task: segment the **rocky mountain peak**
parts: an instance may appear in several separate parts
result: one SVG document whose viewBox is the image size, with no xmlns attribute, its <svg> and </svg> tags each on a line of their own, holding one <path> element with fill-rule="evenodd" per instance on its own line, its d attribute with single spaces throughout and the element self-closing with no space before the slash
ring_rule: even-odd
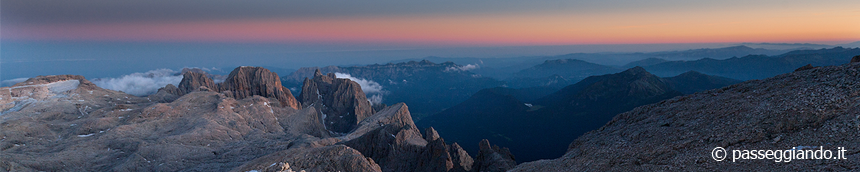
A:
<svg viewBox="0 0 860 172">
<path fill-rule="evenodd" d="M 662 81 L 662 79 L 648 72 L 643 68 L 638 66 L 615 74 L 610 74 L 599 76 L 595 76 L 587 78 L 582 82 L 572 85 L 564 89 L 580 89 L 583 91 L 573 91 L 570 93 L 579 93 L 575 98 L 582 100 L 604 100 L 613 99 L 619 96 L 624 97 L 628 97 L 636 99 L 645 99 L 666 94 L 673 91 L 669 85 Z M 675 95 L 681 95 L 679 93 Z"/>
<path fill-rule="evenodd" d="M 850 63 L 860 62 L 860 55 L 856 55 L 858 56 L 854 56 L 851 60 Z"/>
<path fill-rule="evenodd" d="M 437 132 L 433 127 L 430 127 L 425 130 L 425 140 L 430 141 L 436 140 L 440 138 L 439 134 Z"/>
<path fill-rule="evenodd" d="M 183 78 L 180 82 L 178 88 L 181 93 L 177 95 L 183 95 L 195 91 L 202 86 L 206 87 L 210 89 L 217 89 L 217 86 L 211 78 L 207 77 L 205 73 L 200 73 L 192 71 L 184 71 L 183 74 Z"/>
<path fill-rule="evenodd" d="M 253 67 L 243 66 L 233 70 L 224 82 L 219 85 L 219 91 L 230 91 L 232 97 L 239 99 L 241 99 L 255 95 L 278 99 L 282 106 L 300 109 L 298 102 L 288 90 L 282 86 L 280 79 L 277 74 L 261 67 Z"/>
<path fill-rule="evenodd" d="M 321 69 L 316 69 L 313 76 L 316 77 L 318 77 L 323 75 L 320 70 Z"/>
<path fill-rule="evenodd" d="M 302 91 L 300 97 L 303 107 L 314 106 L 319 112 L 324 124 L 329 131 L 340 133 L 347 133 L 355 128 L 356 124 L 373 113 L 372 107 L 361 88 L 359 84 L 348 79 L 342 79 L 336 78 L 334 74 L 330 73 L 323 75 L 317 70 L 313 79 L 306 79 L 302 87 Z"/>
<path fill-rule="evenodd" d="M 496 145 L 491 145 L 487 139 L 484 139 L 479 143 L 480 151 L 476 158 L 472 168 L 475 171 L 488 171 L 497 172 L 506 171 L 515 167 L 516 163 L 514 157 L 507 148 L 501 148 Z"/>
<path fill-rule="evenodd" d="M 223 83 L 216 84 L 210 77 L 203 73 L 192 71 L 187 71 L 183 73 L 183 78 L 178 87 L 181 96 L 199 90 L 205 90 L 224 93 L 228 96 L 238 99 L 242 99 L 256 95 L 277 99 L 281 106 L 286 107 L 291 107 L 297 109 L 301 108 L 293 95 L 285 88 L 281 85 L 281 81 L 277 74 L 261 67 L 253 67 L 243 66 L 234 69 L 227 77 Z"/>
<path fill-rule="evenodd" d="M 652 75 L 642 67 L 638 66 L 634 67 L 633 67 L 622 72 L 623 74 L 630 75 Z"/>
</svg>

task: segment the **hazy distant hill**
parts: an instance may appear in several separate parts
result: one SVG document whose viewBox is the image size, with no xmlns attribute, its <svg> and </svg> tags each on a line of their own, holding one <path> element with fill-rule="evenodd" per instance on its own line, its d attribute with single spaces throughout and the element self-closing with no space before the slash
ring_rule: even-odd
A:
<svg viewBox="0 0 860 172">
<path fill-rule="evenodd" d="M 597 64 L 575 59 L 560 59 L 558 60 L 546 60 L 544 63 L 525 69 L 513 74 L 507 81 L 514 87 L 552 86 L 559 84 L 565 86 L 590 76 L 611 73 L 621 71 L 613 67 L 606 66 Z"/>
<path fill-rule="evenodd" d="M 736 57 L 723 60 L 711 59 L 704 59 L 692 61 L 673 61 L 643 67 L 655 74 L 661 76 L 674 76 L 692 70 L 698 71 L 705 74 L 725 77 L 742 80 L 761 79 L 792 71 L 799 67 L 809 64 L 816 66 L 826 66 L 846 63 L 853 56 L 860 53 L 860 48 L 847 49 L 840 47 L 835 48 L 814 50 L 799 50 L 793 51 L 777 56 L 755 55 L 750 55 L 738 58 Z"/>
<path fill-rule="evenodd" d="M 794 50 L 813 49 L 832 48 L 836 46 L 832 45 L 821 44 L 803 43 L 742 43 L 739 45 L 755 48 L 759 48 L 779 50 Z"/>
<path fill-rule="evenodd" d="M 528 161 L 559 156 L 566 149 L 569 142 L 584 133 L 602 126 L 616 114 L 629 110 L 635 107 L 656 102 L 684 94 L 674 89 L 689 90 L 718 88 L 726 85 L 714 85 L 724 83 L 722 79 L 693 73 L 671 78 L 660 78 L 649 73 L 639 66 L 619 73 L 589 77 L 577 83 L 566 87 L 556 92 L 535 100 L 524 100 L 518 97 L 528 90 L 522 89 L 498 88 L 481 90 L 466 101 L 416 123 L 421 127 L 434 127 L 440 134 L 444 134 L 449 140 L 459 142 L 470 142 L 480 138 L 488 138 L 493 142 L 510 148 L 519 161 Z M 466 151 L 475 151 L 477 147 L 465 145 Z M 706 83 L 686 83 L 684 82 L 719 81 Z"/>
<path fill-rule="evenodd" d="M 689 94 L 693 93 L 717 88 L 742 82 L 743 81 L 723 77 L 706 75 L 695 71 L 689 71 L 673 77 L 663 78 L 664 82 L 670 85 L 672 88 L 685 94 Z"/>
<path fill-rule="evenodd" d="M 696 60 L 705 58 L 722 59 L 745 56 L 752 54 L 777 55 L 789 51 L 785 49 L 771 49 L 753 48 L 742 45 L 722 48 L 712 48 L 694 49 L 678 51 L 668 51 L 641 53 L 574 53 L 550 56 L 533 56 L 493 58 L 455 57 L 437 57 L 433 56 L 422 58 L 411 59 L 392 61 L 394 63 L 406 62 L 411 60 L 418 61 L 424 59 L 438 62 L 447 61 L 451 61 L 457 64 L 474 64 L 481 67 L 471 72 L 478 74 L 499 79 L 508 79 L 516 73 L 528 68 L 539 65 L 548 60 L 569 59 L 575 59 L 606 66 L 621 66 L 624 68 L 634 67 L 637 65 L 627 66 L 630 63 L 651 58 L 660 58 L 666 60 Z"/>
<path fill-rule="evenodd" d="M 657 58 L 672 60 L 696 60 L 705 58 L 720 59 L 725 59 L 733 57 L 743 56 L 750 55 L 775 55 L 787 52 L 784 50 L 774 50 L 759 48 L 752 48 L 747 46 L 741 45 L 742 46 L 737 46 L 713 49 L 703 48 L 705 49 L 696 49 L 680 51 L 658 52 L 645 54 L 650 57 Z"/>
<path fill-rule="evenodd" d="M 837 46 L 841 46 L 847 48 L 856 48 L 860 47 L 860 41 L 856 41 L 858 42 L 853 42 L 844 44 L 840 44 Z"/>
<path fill-rule="evenodd" d="M 658 64 L 666 62 L 668 62 L 668 60 L 657 58 L 651 57 L 653 58 L 649 58 L 641 60 L 635 61 L 628 63 L 622 67 L 626 68 L 630 68 L 638 66 L 646 66 Z"/>
</svg>

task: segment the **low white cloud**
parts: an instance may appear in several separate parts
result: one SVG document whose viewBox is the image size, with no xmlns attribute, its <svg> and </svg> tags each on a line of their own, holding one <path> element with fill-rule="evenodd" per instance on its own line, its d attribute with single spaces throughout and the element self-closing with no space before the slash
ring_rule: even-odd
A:
<svg viewBox="0 0 860 172">
<path fill-rule="evenodd" d="M 168 69 L 157 69 L 142 73 L 134 73 L 116 78 L 99 78 L 92 80 L 93 83 L 102 88 L 113 90 L 120 91 L 137 96 L 144 96 L 156 93 L 158 89 L 163 87 L 169 84 L 178 85 L 183 77 L 176 71 Z"/>
<path fill-rule="evenodd" d="M 0 86 L 4 87 L 11 86 L 18 83 L 25 81 L 30 78 L 14 78 L 16 79 L 12 79 L 0 81 Z"/>
<path fill-rule="evenodd" d="M 382 92 L 383 87 L 378 83 L 374 81 L 356 78 L 351 76 L 350 74 L 340 73 L 335 73 L 336 77 L 339 78 L 349 79 L 353 81 L 358 83 L 361 87 L 363 92 L 367 94 L 380 93 Z"/>
<path fill-rule="evenodd" d="M 445 70 L 445 72 L 460 71 L 466 71 L 476 69 L 480 67 L 476 64 L 467 64 L 469 65 L 461 66 L 457 66 L 447 67 Z"/>
<path fill-rule="evenodd" d="M 341 78 L 348 79 L 355 82 L 359 84 L 362 90 L 366 95 L 367 96 L 369 101 L 373 104 L 377 104 L 382 102 L 382 97 L 385 92 L 380 84 L 374 81 L 356 78 L 351 76 L 350 74 L 342 73 L 335 73 L 335 74 L 337 78 Z"/>
<path fill-rule="evenodd" d="M 372 105 L 376 105 L 382 103 L 382 95 L 380 94 L 375 94 L 377 95 L 373 95 L 368 98 L 368 101 L 370 101 Z"/>
</svg>

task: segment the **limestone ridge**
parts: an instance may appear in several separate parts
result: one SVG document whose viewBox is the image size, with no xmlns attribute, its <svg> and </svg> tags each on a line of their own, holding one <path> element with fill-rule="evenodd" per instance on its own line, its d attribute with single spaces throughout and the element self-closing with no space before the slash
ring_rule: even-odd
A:
<svg viewBox="0 0 860 172">
<path fill-rule="evenodd" d="M 281 85 L 281 81 L 277 74 L 261 67 L 251 67 L 243 66 L 234 69 L 227 77 L 223 83 L 217 84 L 204 73 L 192 71 L 183 73 L 183 78 L 177 88 L 179 91 L 174 91 L 172 88 L 166 87 L 162 90 L 169 92 L 178 92 L 180 96 L 196 91 L 212 91 L 224 93 L 226 95 L 238 99 L 247 98 L 256 95 L 277 99 L 281 106 L 286 107 L 291 107 L 297 109 L 301 109 L 295 97 L 285 88 Z"/>
<path fill-rule="evenodd" d="M 333 73 L 324 76 L 319 70 L 316 70 L 313 79 L 306 78 L 302 87 L 302 91 L 299 97 L 303 107 L 313 107 L 318 110 L 323 123 L 327 130 L 338 133 L 347 133 L 354 129 L 358 123 L 374 113 L 370 103 L 367 99 L 359 84 L 348 79 L 337 79 Z"/>
</svg>

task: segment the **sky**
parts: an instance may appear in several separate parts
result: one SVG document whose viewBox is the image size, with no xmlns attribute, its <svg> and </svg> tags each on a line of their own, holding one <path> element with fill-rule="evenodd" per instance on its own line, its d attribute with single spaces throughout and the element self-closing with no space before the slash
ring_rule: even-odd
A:
<svg viewBox="0 0 860 172">
<path fill-rule="evenodd" d="M 235 1 L 213 0 L 1 0 L 0 5 L 0 81 L 39 75 L 78 74 L 87 77 L 114 77 L 164 68 L 174 70 L 189 67 L 219 68 L 227 70 L 241 65 L 262 66 L 275 70 L 288 71 L 302 67 L 337 65 L 343 66 L 382 63 L 406 59 L 420 59 L 428 56 L 492 58 L 606 52 L 645 52 L 725 47 L 745 42 L 812 43 L 841 44 L 860 40 L 860 0 L 648 0 L 541 0 L 525 1 L 503 0 L 437 0 L 431 1 L 355 0 L 251 0 Z"/>
<path fill-rule="evenodd" d="M 50 0 L 4 0 L 0 6 L 0 39 L 7 41 L 109 41 L 142 42 L 228 42 L 263 43 L 267 42 L 348 46 L 373 45 L 377 48 L 489 46 L 521 46 L 587 44 L 713 43 L 732 42 L 851 42 L 860 38 L 860 14 L 860 0 L 713 0 L 602 0 L 596 1 L 568 0 L 524 1 L 502 0 L 475 0 L 471 1 L 449 0 L 421 1 L 370 0 L 362 1 L 340 0 L 322 0 L 306 1 L 272 0 L 229 1 L 217 0 L 149 0 L 145 1 L 81 0 L 54 1 Z"/>
</svg>

